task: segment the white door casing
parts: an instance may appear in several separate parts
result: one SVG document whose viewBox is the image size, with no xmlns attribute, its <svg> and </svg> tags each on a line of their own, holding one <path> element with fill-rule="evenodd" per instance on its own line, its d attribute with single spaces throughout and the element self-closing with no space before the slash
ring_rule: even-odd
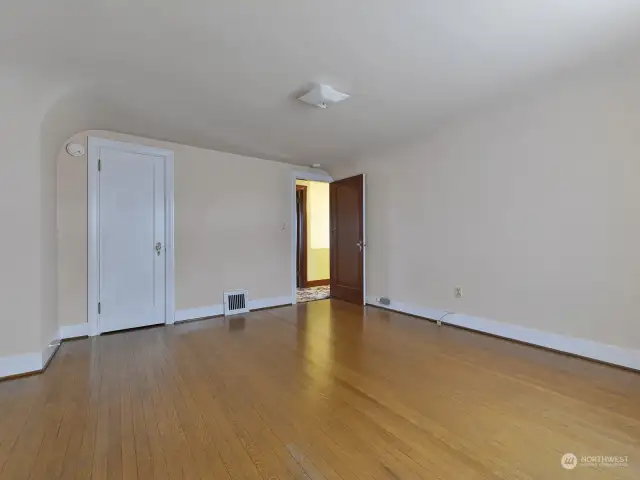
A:
<svg viewBox="0 0 640 480">
<path fill-rule="evenodd" d="M 291 240 L 290 248 L 291 254 L 291 304 L 297 304 L 297 292 L 296 279 L 297 275 L 296 268 L 297 244 L 297 230 L 296 193 L 296 180 L 304 180 L 330 183 L 334 180 L 330 175 L 322 171 L 293 171 L 291 175 L 290 200 L 290 210 L 291 222 L 290 220 Z"/>
<path fill-rule="evenodd" d="M 173 152 L 165 150 L 90 137 L 88 147 L 89 173 L 88 177 L 89 219 L 89 271 L 88 314 L 91 336 L 105 332 L 162 323 L 174 323 L 174 298 L 173 273 L 174 267 L 173 228 Z"/>
</svg>

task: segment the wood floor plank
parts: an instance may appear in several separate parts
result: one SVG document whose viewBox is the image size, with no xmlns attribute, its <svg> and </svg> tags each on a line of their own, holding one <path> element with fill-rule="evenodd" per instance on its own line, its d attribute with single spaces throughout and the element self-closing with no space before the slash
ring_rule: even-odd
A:
<svg viewBox="0 0 640 480">
<path fill-rule="evenodd" d="M 256 408 L 271 419 L 271 423 L 278 431 L 278 436 L 285 439 L 281 447 L 295 445 L 299 451 L 301 447 L 307 454 L 311 453 L 310 448 L 314 440 L 324 447 L 325 455 L 330 458 L 336 455 L 345 455 L 334 438 L 326 437 L 322 423 L 312 423 L 314 419 L 298 414 L 294 405 L 288 405 L 287 401 L 296 398 L 290 394 L 290 389 L 278 389 L 273 382 L 273 371 L 249 374 L 255 381 L 253 388 L 260 395 L 253 395 L 247 389 L 248 384 L 244 378 L 246 374 L 238 369 L 243 365 L 258 365 L 256 361 L 237 362 L 233 359 L 243 352 L 237 351 L 229 342 L 223 352 L 230 357 L 217 359 L 209 355 L 202 355 L 202 363 L 210 362 L 209 375 L 221 368 L 220 365 L 225 365 L 225 370 L 220 370 L 219 382 L 223 379 L 227 387 L 224 398 L 233 403 L 244 402 L 251 398 L 253 403 L 250 408 Z M 348 467 L 343 478 L 359 478 Z M 332 469 L 328 466 L 323 469 L 323 475 L 332 476 Z M 346 467 L 349 462 L 337 462 L 333 462 L 340 467 Z M 320 464 L 323 459 L 315 457 L 315 461 Z M 223 349 L 216 349 L 221 355 Z M 214 379 L 213 383 L 219 383 Z"/>
<path fill-rule="evenodd" d="M 46 437 L 55 435 L 59 427 L 58 414 L 55 409 L 55 398 L 61 394 L 60 389 L 51 387 L 55 382 L 56 373 L 43 380 L 42 390 L 38 395 L 37 400 L 29 414 L 28 418 L 20 432 L 16 441 L 0 474 L 4 478 L 9 478 L 18 480 L 30 478 L 32 473 L 36 472 L 37 465 L 36 460 L 41 452 L 41 446 Z M 46 456 L 47 452 L 42 452 L 42 456 Z"/>
<path fill-rule="evenodd" d="M 327 434 L 339 442 L 340 451 L 344 454 L 345 448 L 350 447 L 347 450 L 351 457 L 352 462 L 361 462 L 361 466 L 365 463 L 360 451 L 375 448 L 370 442 L 359 442 L 358 433 L 352 431 L 354 438 L 354 442 L 349 446 L 345 444 L 345 440 L 336 434 L 336 432 L 345 430 L 345 423 L 340 421 L 339 417 L 335 416 L 337 422 L 333 425 L 328 425 L 324 422 L 319 421 L 313 428 L 318 432 L 326 433 L 328 427 L 334 427 L 336 431 Z M 275 365 L 286 366 L 287 362 L 286 358 L 279 356 L 285 350 L 280 346 L 273 346 L 266 351 L 262 352 L 258 346 L 253 346 L 252 351 L 255 356 L 255 361 L 245 363 L 249 367 L 255 365 L 263 367 L 261 372 L 249 371 L 246 376 L 252 378 L 261 378 L 267 376 L 269 371 L 276 372 Z M 272 387 L 274 389 L 265 396 L 277 398 L 278 391 L 286 391 L 286 385 L 278 385 L 278 379 L 270 375 L 268 384 L 264 384 L 267 388 Z M 391 467 L 383 462 L 369 462 L 371 465 L 367 467 L 377 471 L 377 475 L 382 475 L 385 479 L 390 472 L 395 471 Z M 387 452 L 378 450 L 377 454 L 379 459 L 383 460 Z M 265 341 L 267 332 L 261 332 L 258 336 L 263 343 Z M 288 411 L 295 411 L 296 406 L 292 405 L 287 408 Z M 404 470 L 394 465 L 395 470 Z M 309 413 L 305 412 L 303 415 L 308 418 Z M 270 362 L 274 362 L 274 365 L 270 367 Z M 370 456 L 375 458 L 375 454 Z M 373 471 L 368 473 L 373 475 Z M 332 414 L 337 413 L 333 410 Z M 286 401 L 286 398 L 280 401 Z"/>
<path fill-rule="evenodd" d="M 131 419 L 134 441 L 135 456 L 136 472 L 139 479 L 153 478 L 153 469 L 151 452 L 150 448 L 148 431 L 144 414 L 143 397 L 140 386 L 141 381 L 138 374 L 138 370 L 136 362 L 135 351 L 137 347 L 134 336 L 130 335 L 128 338 L 128 343 L 129 347 L 122 353 L 126 355 L 126 367 L 131 405 Z"/>
<path fill-rule="evenodd" d="M 209 433 L 208 428 L 200 413 L 201 405 L 194 403 L 189 389 L 186 385 L 180 372 L 173 364 L 172 359 L 167 357 L 161 367 L 172 388 L 166 388 L 166 393 L 171 394 L 171 399 L 174 404 L 176 413 L 179 419 L 180 431 L 186 442 L 189 453 L 193 459 L 196 478 L 208 479 L 224 479 L 228 477 L 218 453 Z"/>
<path fill-rule="evenodd" d="M 118 368 L 120 368 L 119 383 L 118 389 L 120 394 L 120 418 L 114 418 L 114 422 L 120 422 L 120 429 L 122 437 L 120 444 L 120 451 L 122 470 L 122 476 L 123 480 L 134 480 L 138 478 L 136 443 L 134 425 L 134 410 L 132 396 L 132 387 L 131 383 L 132 377 L 130 368 L 131 364 L 129 355 L 127 353 L 131 347 L 131 336 L 124 336 L 123 340 L 124 352 L 120 355 Z"/>
<path fill-rule="evenodd" d="M 94 455 L 96 442 L 99 404 L 103 388 L 103 371 L 109 367 L 107 359 L 100 348 L 92 348 L 98 345 L 98 341 L 86 340 L 86 343 L 91 343 L 91 348 L 86 354 L 85 360 L 88 365 L 89 389 L 85 392 L 88 397 L 88 406 L 82 422 L 78 427 L 83 428 L 81 440 L 77 451 L 70 450 L 70 444 L 65 455 L 65 465 L 63 469 L 63 478 L 70 478 L 83 479 L 90 478 L 93 467 Z M 71 350 L 78 348 L 78 343 L 64 345 L 60 348 L 67 348 Z"/>
<path fill-rule="evenodd" d="M 202 403 L 208 414 L 205 418 L 213 423 L 217 430 L 224 433 L 224 437 L 218 443 L 220 455 L 229 473 L 232 478 L 263 478 L 261 472 L 263 465 L 254 461 L 250 451 L 252 444 L 241 427 L 234 420 L 233 413 L 229 411 L 229 401 L 232 397 L 228 385 L 233 379 L 225 379 L 212 377 L 212 372 L 222 368 L 219 364 L 213 365 L 202 362 L 202 358 L 194 355 L 190 366 L 184 366 L 191 375 L 204 379 L 209 387 L 207 392 L 201 397 Z M 235 406 L 242 405 L 242 399 L 234 399 Z"/>
<path fill-rule="evenodd" d="M 163 430 L 160 422 L 158 413 L 155 409 L 154 401 L 152 397 L 155 388 L 147 370 L 153 366 L 146 365 L 150 358 L 145 349 L 136 348 L 135 359 L 135 363 L 137 367 L 137 379 L 141 388 L 140 393 L 142 404 L 142 411 L 144 416 L 150 451 L 150 455 L 152 462 L 153 478 L 162 479 L 166 479 L 170 478 L 168 465 L 164 448 L 170 449 L 164 445 Z M 150 331 L 149 349 L 154 348 L 155 342 L 154 332 Z"/>
<path fill-rule="evenodd" d="M 0 479 L 233 479 L 250 480 L 273 479 L 345 480 L 360 479 L 555 479 L 573 473 L 580 479 L 635 480 L 640 477 L 640 374 L 413 318 L 400 314 L 327 300 L 233 317 L 118 333 L 63 344 L 45 374 L 0 383 Z M 569 473 L 560 464 L 561 455 L 568 452 L 578 455 L 627 456 L 627 466 L 582 466 Z"/>
<path fill-rule="evenodd" d="M 332 402 L 325 402 L 329 418 L 333 419 L 330 425 L 319 423 L 317 428 L 323 430 L 332 429 L 329 434 L 340 443 L 340 452 L 348 451 L 356 459 L 362 458 L 360 450 L 374 450 L 374 452 L 367 451 L 364 457 L 375 458 L 381 461 L 368 463 L 372 464 L 368 468 L 378 469 L 377 473 L 368 472 L 369 475 L 383 475 L 385 479 L 389 474 L 397 470 L 406 478 L 412 475 L 408 465 L 397 464 L 396 458 L 403 458 L 400 452 L 385 449 L 383 442 L 379 443 L 371 440 L 376 440 L 376 431 L 371 429 L 367 432 L 362 432 L 358 429 L 354 429 L 353 417 L 356 412 L 349 407 L 343 416 Z M 277 357 L 277 353 L 265 351 L 266 356 L 253 363 L 263 365 L 268 364 L 269 360 L 275 359 L 279 365 L 286 361 Z M 343 394 L 352 392 L 338 391 L 334 387 L 332 399 L 344 399 Z M 270 349 L 274 352 L 283 352 L 283 345 L 277 345 Z M 341 433 L 348 430 L 350 434 L 345 441 Z M 261 331 L 257 336 L 262 339 L 269 333 Z M 417 467 L 409 459 L 405 458 L 406 462 L 412 464 L 411 467 Z M 314 365 L 312 359 L 307 359 L 310 367 Z M 289 372 L 286 368 L 279 371 Z M 322 371 L 322 366 L 315 370 Z M 269 396 L 276 395 L 272 392 Z M 307 368 L 307 374 L 311 370 Z M 273 377 L 271 383 L 275 383 Z M 335 394 L 340 392 L 340 396 Z M 272 370 L 278 371 L 273 367 Z M 361 436 L 363 441 L 360 441 Z"/>
<path fill-rule="evenodd" d="M 304 469 L 297 463 L 291 462 L 292 458 L 285 448 L 285 444 L 279 439 L 270 426 L 260 414 L 259 400 L 255 396 L 238 394 L 237 396 L 232 394 L 228 396 L 229 401 L 220 402 L 223 413 L 231 422 L 246 451 L 263 478 L 296 478 L 296 476 L 306 476 Z M 215 372 L 232 376 L 230 380 L 235 382 L 239 380 L 238 373 L 233 368 L 233 362 L 224 363 L 214 358 L 212 363 L 207 363 L 204 357 L 202 363 L 207 366 L 207 376 Z M 226 370 L 220 370 L 220 365 L 225 365 Z"/>
<path fill-rule="evenodd" d="M 79 412 L 78 392 L 84 387 L 78 382 L 70 384 L 66 389 L 59 389 L 60 395 L 56 404 L 52 405 L 52 426 L 48 428 L 42 443 L 31 474 L 31 479 L 58 477 L 61 472 L 72 429 L 74 425 L 74 418 Z M 67 355 L 59 355 L 53 360 L 56 362 L 59 378 L 65 378 L 69 369 L 67 365 L 69 359 Z M 58 424 L 58 428 L 54 430 L 53 425 Z"/>
<path fill-rule="evenodd" d="M 162 448 L 165 456 L 167 468 L 170 478 L 197 478 L 193 470 L 193 461 L 186 446 L 184 437 L 176 423 L 175 412 L 171 403 L 167 401 L 164 391 L 174 387 L 163 379 L 162 365 L 164 345 L 157 329 L 154 333 L 154 343 L 151 349 L 145 350 L 148 354 L 146 363 L 147 369 L 147 377 L 150 389 L 148 391 L 152 399 L 155 413 L 158 420 L 158 429 L 162 443 Z"/>
<path fill-rule="evenodd" d="M 1 475 L 12 453 L 20 435 L 34 407 L 39 400 L 39 392 L 29 392 L 34 382 L 29 382 L 29 378 L 25 378 L 22 382 L 10 381 L 4 382 L 3 388 L 0 389 L 6 392 L 5 398 L 0 405 L 0 408 L 3 413 L 0 425 L 0 475 Z M 17 402 L 15 398 L 22 400 Z"/>
</svg>

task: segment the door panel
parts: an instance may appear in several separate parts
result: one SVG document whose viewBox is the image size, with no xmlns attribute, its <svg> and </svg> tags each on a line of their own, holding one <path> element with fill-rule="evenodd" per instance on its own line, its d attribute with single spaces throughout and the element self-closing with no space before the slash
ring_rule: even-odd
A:
<svg viewBox="0 0 640 480">
<path fill-rule="evenodd" d="M 297 275 L 296 280 L 297 288 L 305 288 L 307 285 L 307 229 L 306 208 L 307 202 L 306 198 L 307 186 L 296 185 L 297 228 L 297 262 L 296 269 Z"/>
<path fill-rule="evenodd" d="M 165 322 L 165 241 L 164 158 L 105 148 L 100 149 L 101 170 L 99 176 L 99 300 L 101 307 L 99 318 L 99 331 L 104 332 L 157 324 Z M 158 241 L 161 245 L 159 254 L 155 247 Z"/>
<path fill-rule="evenodd" d="M 364 305 L 364 179 L 363 175 L 361 175 L 330 183 L 330 209 L 331 243 L 330 247 L 331 263 L 331 296 L 343 300 L 360 305 Z"/>
</svg>

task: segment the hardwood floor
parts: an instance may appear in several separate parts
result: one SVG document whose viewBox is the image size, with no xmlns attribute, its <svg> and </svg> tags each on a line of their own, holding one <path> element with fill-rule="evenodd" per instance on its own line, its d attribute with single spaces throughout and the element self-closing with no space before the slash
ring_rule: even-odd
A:
<svg viewBox="0 0 640 480">
<path fill-rule="evenodd" d="M 0 479 L 108 478 L 147 479 L 179 478 L 192 479 L 423 479 L 640 479 L 640 378 L 639 374 L 397 314 L 373 308 L 365 309 L 337 301 L 325 300 L 281 309 L 253 312 L 244 318 L 216 319 L 105 336 L 64 343 L 45 374 L 0 383 Z M 628 456 L 628 466 L 563 469 L 559 458 L 566 452 L 582 455 Z"/>
</svg>

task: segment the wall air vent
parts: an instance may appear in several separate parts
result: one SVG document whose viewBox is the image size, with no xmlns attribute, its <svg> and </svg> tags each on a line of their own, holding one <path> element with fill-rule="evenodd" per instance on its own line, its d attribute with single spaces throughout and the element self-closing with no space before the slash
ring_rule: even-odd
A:
<svg viewBox="0 0 640 480">
<path fill-rule="evenodd" d="M 248 290 L 237 290 L 239 291 L 224 292 L 224 316 L 239 314 L 249 312 L 248 303 Z"/>
</svg>

